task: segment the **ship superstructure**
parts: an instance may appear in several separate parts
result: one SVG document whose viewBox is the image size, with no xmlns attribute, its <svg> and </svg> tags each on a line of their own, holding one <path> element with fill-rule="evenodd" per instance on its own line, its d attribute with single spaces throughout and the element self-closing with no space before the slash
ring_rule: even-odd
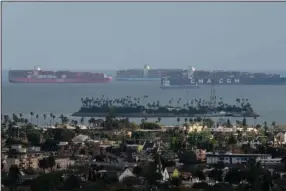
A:
<svg viewBox="0 0 286 191">
<path fill-rule="evenodd" d="M 32 70 L 9 70 L 9 73 L 8 78 L 10 83 L 107 83 L 111 81 L 112 81 L 112 77 L 110 77 L 103 73 L 82 72 L 60 71 L 52 71 L 42 70 L 38 67 L 34 67 L 34 69 Z"/>
</svg>

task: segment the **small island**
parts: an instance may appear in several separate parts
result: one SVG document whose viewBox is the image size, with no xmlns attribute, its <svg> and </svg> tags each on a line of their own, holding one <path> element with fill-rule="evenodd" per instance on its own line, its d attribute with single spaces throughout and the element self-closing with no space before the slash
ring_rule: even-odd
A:
<svg viewBox="0 0 286 191">
<path fill-rule="evenodd" d="M 168 105 L 162 105 L 159 100 L 151 103 L 145 100 L 149 97 L 145 95 L 143 100 L 137 97 L 132 97 L 128 96 L 123 98 L 109 99 L 103 96 L 98 98 L 81 98 L 82 106 L 79 111 L 72 114 L 72 116 L 83 117 L 104 117 L 108 116 L 121 117 L 185 117 L 221 117 L 225 116 L 232 117 L 259 117 L 259 115 L 255 113 L 248 99 L 237 98 L 235 104 L 228 104 L 224 102 L 221 97 L 217 103 L 215 103 L 201 99 L 195 99 L 188 101 L 184 104 L 182 99 L 175 100 L 173 99 L 169 100 Z"/>
</svg>

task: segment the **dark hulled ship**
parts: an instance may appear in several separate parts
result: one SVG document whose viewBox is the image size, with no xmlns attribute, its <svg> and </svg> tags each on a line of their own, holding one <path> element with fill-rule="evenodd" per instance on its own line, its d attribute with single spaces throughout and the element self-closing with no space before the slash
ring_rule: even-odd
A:
<svg viewBox="0 0 286 191">
<path fill-rule="evenodd" d="M 111 81 L 112 81 L 112 77 L 110 77 L 103 73 L 82 72 L 60 71 L 44 71 L 37 67 L 36 67 L 32 70 L 9 70 L 8 79 L 10 83 L 107 83 Z"/>
<path fill-rule="evenodd" d="M 189 69 L 182 72 L 177 72 L 169 73 L 169 75 L 161 78 L 161 88 L 179 88 L 177 87 L 186 88 L 193 88 L 194 86 L 209 85 L 286 85 L 286 78 L 281 76 L 280 74 L 255 73 L 246 72 L 232 71 L 211 71 L 197 70 L 193 67 L 189 67 Z"/>
<path fill-rule="evenodd" d="M 183 71 L 183 69 L 152 69 L 148 66 L 146 65 L 145 64 L 144 69 L 132 69 L 120 70 L 116 71 L 116 81 L 133 81 L 131 82 L 138 81 L 160 81 L 163 76 L 168 76 L 174 72 L 178 72 L 182 73 Z"/>
</svg>

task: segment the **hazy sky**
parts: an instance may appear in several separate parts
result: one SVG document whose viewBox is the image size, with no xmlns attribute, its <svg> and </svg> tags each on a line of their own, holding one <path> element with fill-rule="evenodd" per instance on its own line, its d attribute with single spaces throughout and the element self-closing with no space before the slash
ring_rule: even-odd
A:
<svg viewBox="0 0 286 191">
<path fill-rule="evenodd" d="M 147 64 L 154 68 L 182 68 L 192 65 L 200 69 L 233 69 L 286 70 L 286 3 L 196 3 L 192 2 L 180 3 L 98 3 L 3 3 L 3 69 L 30 69 L 37 65 L 44 69 L 88 69 L 92 70 L 101 69 L 113 69 L 140 68 Z"/>
</svg>

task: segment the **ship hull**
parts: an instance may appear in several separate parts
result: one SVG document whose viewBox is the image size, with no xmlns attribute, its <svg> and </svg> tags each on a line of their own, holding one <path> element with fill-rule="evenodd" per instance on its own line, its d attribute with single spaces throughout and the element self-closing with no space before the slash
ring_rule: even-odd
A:
<svg viewBox="0 0 286 191">
<path fill-rule="evenodd" d="M 193 85 L 172 85 L 168 86 L 162 86 L 159 88 L 164 89 L 199 89 L 200 87 L 201 86 Z"/>
<path fill-rule="evenodd" d="M 42 70 L 38 68 L 33 69 L 35 70 L 10 70 L 8 76 L 8 81 L 11 83 L 65 83 L 108 83 L 112 81 L 112 77 L 108 76 L 107 75 L 103 73 L 83 72 L 60 71 L 50 71 Z"/>
<path fill-rule="evenodd" d="M 159 81 L 162 79 L 160 78 L 122 78 L 118 77 L 117 76 L 116 81 L 127 81 L 125 82 L 131 81 L 129 82 L 133 81 L 131 82 L 138 81 L 136 82 L 145 81 Z"/>
<path fill-rule="evenodd" d="M 214 80 L 206 79 L 202 79 L 198 80 L 194 79 L 190 79 L 182 78 L 184 79 L 171 78 L 167 78 L 169 79 L 164 79 L 160 82 L 163 84 L 166 84 L 172 86 L 182 86 L 182 87 L 191 85 L 193 86 L 197 85 L 196 84 L 200 86 L 211 85 L 223 85 L 221 86 L 230 85 L 286 85 L 286 80 L 285 78 L 273 79 L 247 79 L 243 78 L 237 79 L 212 79 Z"/>
<path fill-rule="evenodd" d="M 174 80 L 174 83 L 171 79 L 172 86 L 175 88 L 177 88 L 177 86 L 186 86 L 186 87 L 190 86 L 194 86 L 196 83 L 201 86 L 208 85 L 286 85 L 286 79 L 281 79 L 283 78 L 275 80 L 263 79 L 241 79 L 237 82 L 234 80 L 230 81 L 224 80 L 225 81 L 215 80 L 211 81 L 205 80 L 204 82 L 200 82 L 200 80 L 195 80 L 192 82 L 185 82 L 185 80 L 180 81 Z M 158 78 L 116 78 L 116 81 L 133 82 L 137 82 L 155 81 L 159 81 L 162 79 Z"/>
<path fill-rule="evenodd" d="M 234 83 L 220 82 L 216 82 L 218 81 L 211 83 L 197 83 L 201 86 L 202 85 L 286 85 L 286 82 L 283 80 L 277 80 L 273 81 L 269 80 L 270 81 L 264 80 L 240 80 L 240 82 L 238 83 Z M 182 86 L 184 86 L 184 84 L 179 84 Z"/>
<path fill-rule="evenodd" d="M 256 83 L 250 82 L 246 82 L 244 83 L 238 83 L 240 84 L 232 83 L 215 83 L 209 84 L 205 83 L 203 84 L 199 84 L 199 86 L 208 86 L 212 85 L 225 86 L 243 86 L 241 85 L 250 86 L 261 86 L 265 85 L 280 86 L 286 85 L 285 82 L 279 82 L 273 83 L 275 82 L 271 83 L 273 82 L 265 83 Z M 194 85 L 178 84 L 176 85 L 170 85 L 173 87 L 182 87 L 182 88 L 190 86 L 194 86 Z"/>
<path fill-rule="evenodd" d="M 285 82 L 281 82 L 280 84 L 280 82 L 272 83 L 273 82 L 265 83 L 258 83 L 250 82 L 246 82 L 244 83 L 234 84 L 222 83 L 206 84 L 199 84 L 202 85 L 230 85 L 228 86 L 232 85 L 230 86 L 236 85 L 234 86 L 238 85 L 237 86 L 241 85 L 256 86 L 270 85 L 277 86 L 286 85 Z"/>
<path fill-rule="evenodd" d="M 14 79 L 9 79 L 9 82 L 12 83 L 108 83 L 112 81 L 112 78 L 106 78 L 99 80 L 92 80 L 70 79 L 38 79 L 20 78 L 16 78 Z"/>
</svg>

